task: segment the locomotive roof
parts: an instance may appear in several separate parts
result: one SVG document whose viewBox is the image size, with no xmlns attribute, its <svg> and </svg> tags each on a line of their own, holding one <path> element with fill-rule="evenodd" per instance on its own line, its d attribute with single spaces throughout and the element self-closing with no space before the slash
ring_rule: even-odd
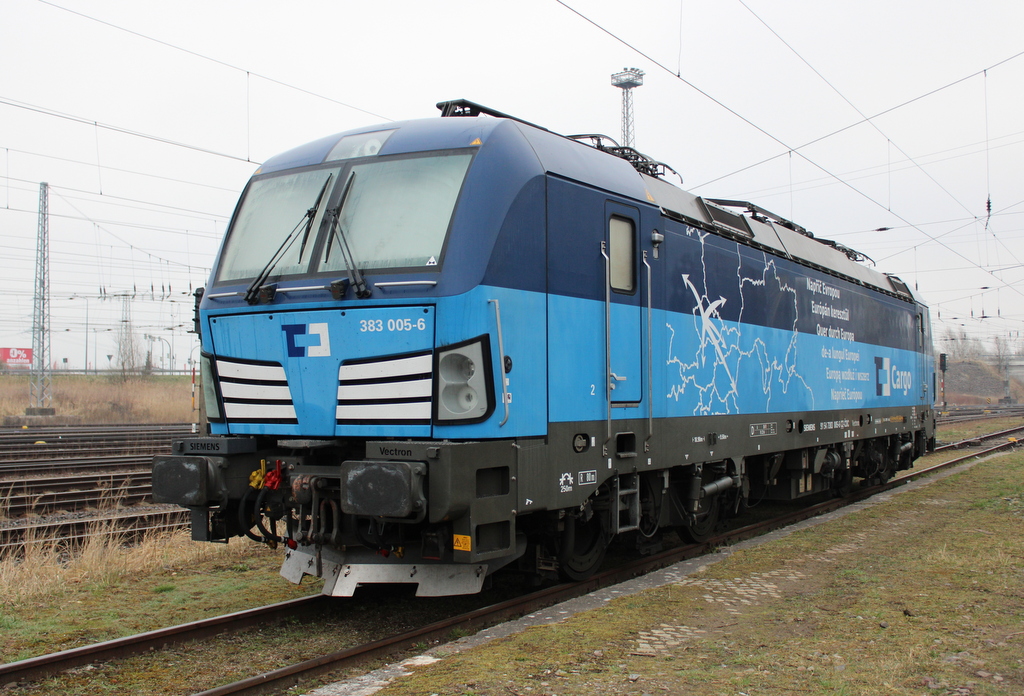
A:
<svg viewBox="0 0 1024 696">
<path fill-rule="evenodd" d="M 858 262 L 862 255 L 848 248 L 830 241 L 817 238 L 802 228 L 746 202 L 704 199 L 682 190 L 668 182 L 640 173 L 663 213 L 670 217 L 765 247 L 782 256 L 807 263 L 830 273 L 845 276 L 865 285 L 872 286 L 924 304 L 922 300 L 898 277 L 877 271 Z M 742 212 L 733 212 L 740 207 Z"/>
<path fill-rule="evenodd" d="M 496 117 L 472 118 L 436 118 L 395 122 L 338 133 L 298 147 L 267 160 L 256 172 L 260 174 L 323 163 L 341 137 L 378 132 L 391 132 L 377 154 L 382 156 L 429 151 L 459 149 L 474 146 L 487 147 L 492 140 L 523 160 L 534 160 L 537 174 L 549 173 L 658 206 L 665 216 L 760 248 L 914 301 L 921 301 L 905 283 L 893 276 L 881 273 L 860 263 L 861 255 L 839 244 L 817 238 L 797 225 L 749 203 L 703 198 L 683 190 L 665 180 L 637 170 L 629 160 L 598 147 L 559 135 L 524 121 L 479 107 L 476 112 L 459 114 L 475 116 L 479 113 L 491 113 Z"/>
</svg>

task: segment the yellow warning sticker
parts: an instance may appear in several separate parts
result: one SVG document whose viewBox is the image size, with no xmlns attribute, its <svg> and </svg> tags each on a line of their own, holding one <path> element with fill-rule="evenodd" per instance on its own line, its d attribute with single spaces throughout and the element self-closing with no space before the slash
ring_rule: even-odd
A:
<svg viewBox="0 0 1024 696">
<path fill-rule="evenodd" d="M 453 547 L 455 551 L 471 551 L 471 537 L 468 535 L 463 535 L 455 534 L 453 537 Z"/>
</svg>

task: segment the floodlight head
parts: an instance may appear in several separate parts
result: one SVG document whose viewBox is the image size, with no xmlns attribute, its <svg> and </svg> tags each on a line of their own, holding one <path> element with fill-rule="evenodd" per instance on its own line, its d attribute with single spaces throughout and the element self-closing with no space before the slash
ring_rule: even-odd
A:
<svg viewBox="0 0 1024 696">
<path fill-rule="evenodd" d="M 631 89 L 643 85 L 644 72 L 636 68 L 624 68 L 622 72 L 616 73 L 611 76 L 611 84 L 622 89 Z"/>
</svg>

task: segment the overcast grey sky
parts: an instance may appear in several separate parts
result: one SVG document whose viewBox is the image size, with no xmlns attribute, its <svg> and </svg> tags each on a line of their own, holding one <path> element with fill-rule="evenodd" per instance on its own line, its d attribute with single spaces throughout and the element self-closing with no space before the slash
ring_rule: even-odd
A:
<svg viewBox="0 0 1024 696">
<path fill-rule="evenodd" d="M 115 352 L 113 338 L 127 293 L 137 333 L 162 337 L 152 344 L 157 363 L 172 344 L 180 367 L 190 353 L 191 290 L 203 284 L 240 189 L 262 159 L 324 135 L 390 120 L 437 116 L 436 101 L 465 97 L 563 133 L 620 133 L 620 92 L 609 85 L 609 74 L 630 66 L 646 71 L 645 83 L 635 94 L 636 147 L 680 172 L 686 188 L 704 196 L 749 200 L 872 257 L 880 270 L 899 275 L 931 301 L 938 336 L 961 325 L 977 337 L 1015 336 L 1024 326 L 1024 7 L 1019 0 L 956 2 L 950 0 L 858 1 L 767 0 L 667 1 L 539 0 L 488 2 L 188 0 L 166 3 L 112 0 L 1 0 L 0 13 L 0 251 L 6 258 L 6 299 L 0 310 L 0 347 L 30 347 L 39 183 L 49 182 L 53 359 L 76 368 Z"/>
</svg>

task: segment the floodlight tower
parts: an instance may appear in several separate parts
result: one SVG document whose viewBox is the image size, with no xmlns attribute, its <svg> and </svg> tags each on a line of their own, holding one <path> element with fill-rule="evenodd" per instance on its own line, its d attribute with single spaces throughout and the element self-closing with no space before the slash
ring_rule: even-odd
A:
<svg viewBox="0 0 1024 696">
<path fill-rule="evenodd" d="M 636 68 L 624 68 L 622 72 L 616 73 L 611 76 L 611 85 L 622 89 L 622 146 L 627 147 L 633 147 L 634 143 L 633 124 L 632 97 L 631 89 L 642 86 L 644 72 Z"/>
<path fill-rule="evenodd" d="M 48 184 L 43 181 L 40 185 L 36 261 L 36 271 L 32 334 L 33 362 L 32 379 L 30 391 L 30 405 L 26 415 L 52 415 L 53 411 L 50 407 L 51 397 L 49 289 L 48 226 Z"/>
</svg>

